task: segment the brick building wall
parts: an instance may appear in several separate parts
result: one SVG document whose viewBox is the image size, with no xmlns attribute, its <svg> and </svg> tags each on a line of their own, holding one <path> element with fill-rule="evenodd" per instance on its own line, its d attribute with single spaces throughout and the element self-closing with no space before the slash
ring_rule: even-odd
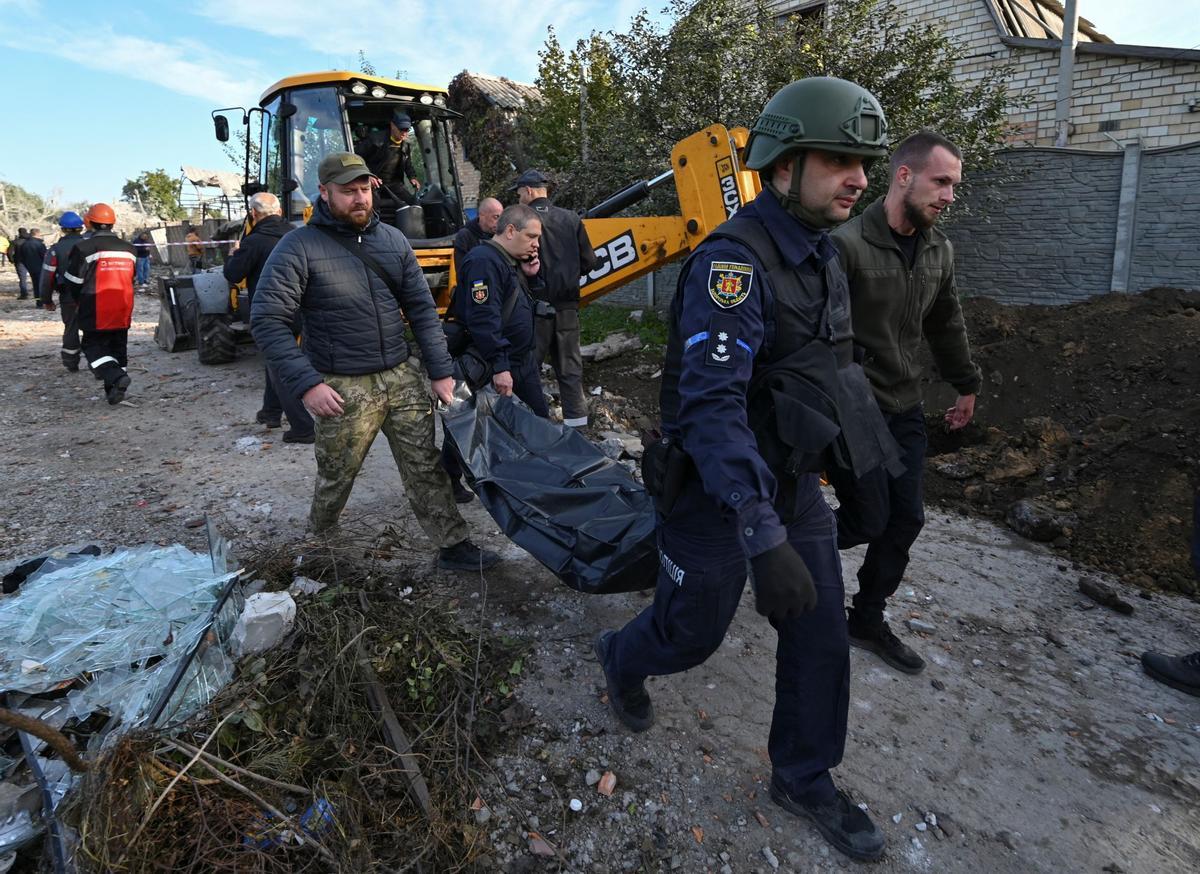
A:
<svg viewBox="0 0 1200 874">
<path fill-rule="evenodd" d="M 1141 136 L 1144 148 L 1159 148 L 1200 140 L 1200 112 L 1192 109 L 1194 99 L 1200 100 L 1200 51 L 1098 43 L 1080 33 L 1072 85 L 1070 146 L 1116 148 L 1107 134 L 1122 141 Z M 901 14 L 916 22 L 937 24 L 961 49 L 963 57 L 958 67 L 959 75 L 968 81 L 1001 64 L 1013 65 L 1011 88 L 1015 100 L 1009 117 L 1016 127 L 1012 144 L 1054 145 L 1055 106 L 1059 56 L 1056 46 L 1041 40 L 1009 37 L 999 20 L 992 0 L 895 0 Z M 781 16 L 826 5 L 818 0 L 781 0 L 768 5 Z"/>
</svg>

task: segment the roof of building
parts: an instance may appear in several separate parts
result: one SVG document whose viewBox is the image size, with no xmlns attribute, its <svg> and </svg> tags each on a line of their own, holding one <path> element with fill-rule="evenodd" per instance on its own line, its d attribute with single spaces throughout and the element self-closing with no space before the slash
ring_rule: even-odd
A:
<svg viewBox="0 0 1200 874">
<path fill-rule="evenodd" d="M 540 92 L 535 86 L 506 78 L 464 71 L 461 75 L 469 80 L 491 104 L 505 110 L 519 110 L 525 108 L 528 102 L 541 99 Z"/>
<path fill-rule="evenodd" d="M 1000 21 L 1008 32 L 1009 36 L 1020 38 L 1049 39 L 1061 40 L 1065 8 L 1056 0 L 993 0 Z M 1111 39 L 1096 29 L 1095 25 L 1079 16 L 1077 30 L 1079 42 L 1112 43 Z"/>
</svg>

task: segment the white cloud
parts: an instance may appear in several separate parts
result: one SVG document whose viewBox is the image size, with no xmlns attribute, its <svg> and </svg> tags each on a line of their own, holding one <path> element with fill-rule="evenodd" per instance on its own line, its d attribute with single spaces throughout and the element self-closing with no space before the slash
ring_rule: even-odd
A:
<svg viewBox="0 0 1200 874">
<path fill-rule="evenodd" d="M 86 68 L 152 83 L 168 90 L 222 105 L 241 104 L 256 97 L 255 89 L 266 76 L 254 65 L 237 56 L 224 55 L 190 40 L 159 42 L 117 33 L 110 28 L 98 28 L 74 30 L 42 24 L 34 30 L 0 33 L 0 45 L 60 57 Z"/>
<path fill-rule="evenodd" d="M 544 43 L 547 26 L 554 25 L 568 45 L 592 28 L 592 21 L 603 22 L 599 27 L 623 27 L 642 2 L 620 0 L 616 3 L 599 3 L 594 0 L 530 0 L 520 5 L 453 0 L 437 3 L 414 0 L 344 0 L 333 6 L 323 0 L 197 0 L 195 11 L 215 23 L 234 26 L 293 42 L 337 63 L 356 63 L 360 48 L 384 76 L 400 68 L 416 81 L 444 84 L 462 69 L 506 75 L 530 81 L 537 71 L 537 53 Z M 297 72 L 304 64 L 302 58 L 296 57 Z"/>
</svg>

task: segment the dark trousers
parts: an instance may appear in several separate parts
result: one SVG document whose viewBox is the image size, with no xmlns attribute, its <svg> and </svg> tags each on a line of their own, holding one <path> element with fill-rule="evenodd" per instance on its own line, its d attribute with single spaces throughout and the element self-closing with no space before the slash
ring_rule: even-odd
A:
<svg viewBox="0 0 1200 874">
<path fill-rule="evenodd" d="M 128 329 L 116 330 L 94 331 L 85 330 L 82 333 L 82 350 L 95 377 L 103 381 L 106 390 L 113 386 L 126 373 Z"/>
<path fill-rule="evenodd" d="M 543 418 L 549 418 L 549 411 L 540 380 L 540 367 L 529 354 L 524 359 L 512 366 L 513 394 L 522 401 L 537 415 Z M 460 457 L 449 440 L 443 440 L 440 462 L 453 483 L 460 481 L 463 473 Z"/>
<path fill-rule="evenodd" d="M 78 366 L 81 346 L 80 333 L 77 324 L 78 304 L 72 295 L 68 293 L 59 293 L 60 313 L 64 326 L 61 356 L 63 364 L 73 370 Z"/>
<path fill-rule="evenodd" d="M 1192 547 L 1191 555 L 1194 572 L 1197 578 L 1200 579 L 1200 490 L 1197 490 L 1194 499 L 1194 517 Z"/>
<path fill-rule="evenodd" d="M 858 480 L 835 471 L 829 476 L 840 503 L 837 513 L 839 550 L 869 543 L 864 562 L 858 574 L 860 586 L 852 601 L 856 623 L 876 625 L 882 622 L 886 602 L 897 590 L 907 567 L 910 549 L 924 525 L 923 496 L 924 465 L 927 446 L 923 407 L 919 406 L 900 413 L 883 413 L 890 431 L 899 445 L 906 472 L 894 478 L 879 469 Z"/>
<path fill-rule="evenodd" d="M 30 275 L 28 270 L 24 264 L 18 261 L 15 265 L 19 283 L 19 298 L 25 298 L 29 293 L 29 285 Z M 36 285 L 33 285 L 33 292 L 36 296 L 37 290 Z"/>
<path fill-rule="evenodd" d="M 539 367 L 548 355 L 556 376 L 565 424 L 574 427 L 582 427 L 588 423 L 588 409 L 583 390 L 583 373 L 580 340 L 579 315 L 577 308 L 559 307 L 553 317 L 535 318 L 536 361 Z"/>
<path fill-rule="evenodd" d="M 293 396 L 283 389 L 268 365 L 265 369 L 262 411 L 274 418 L 286 414 L 291 430 L 296 436 L 313 434 L 315 428 L 314 421 L 300 399 Z"/>
<path fill-rule="evenodd" d="M 849 654 L 840 558 L 836 547 L 835 520 L 819 489 L 816 475 L 807 475 L 799 482 L 796 519 L 788 527 L 788 538 L 812 573 L 818 592 L 818 607 L 800 618 L 772 624 L 778 634 L 775 680 L 775 703 L 768 745 L 774 774 L 792 796 L 810 804 L 830 800 L 835 790 L 828 771 L 839 764 L 844 753 L 849 693 Z M 632 688 L 646 678 L 685 671 L 704 662 L 719 646 L 736 611 L 747 579 L 747 563 L 736 535 L 734 519 L 725 518 L 697 481 L 686 487 L 667 518 L 659 526 L 660 569 L 654 601 L 614 636 L 605 668 L 620 688 Z"/>
</svg>

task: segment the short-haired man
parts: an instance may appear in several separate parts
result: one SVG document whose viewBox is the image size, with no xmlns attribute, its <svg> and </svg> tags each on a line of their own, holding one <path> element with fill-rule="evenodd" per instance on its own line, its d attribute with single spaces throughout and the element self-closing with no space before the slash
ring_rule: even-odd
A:
<svg viewBox="0 0 1200 874">
<path fill-rule="evenodd" d="M 144 230 L 135 238 L 134 243 L 137 253 L 137 259 L 135 267 L 135 285 L 140 288 L 144 288 L 149 284 L 151 251 L 153 247 L 152 237 L 148 230 Z"/>
<path fill-rule="evenodd" d="M 113 231 L 116 221 L 115 211 L 106 202 L 91 205 L 84 218 L 90 234 L 79 241 L 69 252 L 64 279 L 71 284 L 77 307 L 77 324 L 82 333 L 82 351 L 94 376 L 103 382 L 108 403 L 114 406 L 122 401 L 131 381 L 127 371 L 127 347 L 134 302 L 133 283 L 136 255 L 133 245 L 117 236 Z"/>
<path fill-rule="evenodd" d="M 890 430 L 901 450 L 905 473 L 894 477 L 877 470 L 858 480 L 836 471 L 829 472 L 841 505 L 838 511 L 838 542 L 841 549 L 869 543 L 849 615 L 850 643 L 879 655 L 890 666 L 907 673 L 920 673 L 925 661 L 893 633 L 884 618 L 885 607 L 903 579 L 911 548 L 923 526 L 923 475 L 927 442 L 920 381 L 919 351 L 923 340 L 927 341 L 941 378 L 957 390 L 959 397 L 944 419 L 951 431 L 971 422 L 982 376 L 971 355 L 955 280 L 953 248 L 948 238 L 933 225 L 953 200 L 962 174 L 961 152 L 951 141 L 933 131 L 920 131 L 900 142 L 890 160 L 891 179 L 887 193 L 832 233 L 849 282 L 855 343 L 865 351 L 863 365 Z"/>
<path fill-rule="evenodd" d="M 252 229 L 235 245 L 223 268 L 224 277 L 233 285 L 245 281 L 251 309 L 260 276 L 269 256 L 279 241 L 293 227 L 283 218 L 279 198 L 268 192 L 258 192 L 249 199 Z M 282 414 L 286 412 L 290 427 L 283 435 L 283 442 L 309 444 L 314 442 L 314 424 L 311 416 L 297 397 L 279 388 L 269 366 L 265 370 L 262 406 L 256 414 L 256 421 L 271 428 L 280 427 Z M 298 337 L 300 333 L 298 322 L 294 334 Z"/>
<path fill-rule="evenodd" d="M 451 304 L 454 315 L 468 330 L 472 344 L 487 364 L 493 386 L 500 395 L 516 395 L 537 415 L 548 419 L 549 413 L 540 379 L 540 367 L 533 354 L 535 323 L 534 306 L 526 284 L 538 275 L 540 267 L 538 252 L 542 227 L 537 213 L 526 205 L 508 206 L 497 218 L 496 232 L 464 256 Z M 453 483 L 456 501 L 464 504 L 474 496 L 461 483 L 461 462 L 448 444 L 443 444 L 442 462 Z"/>
<path fill-rule="evenodd" d="M 453 245 L 453 257 L 456 274 L 460 273 L 462 260 L 469 251 L 494 235 L 503 207 L 498 199 L 491 197 L 484 197 L 478 204 L 476 217 L 472 219 L 456 234 Z"/>
<path fill-rule="evenodd" d="M 827 447 L 844 438 L 859 447 L 889 439 L 861 370 L 855 371 L 845 281 L 827 230 L 846 219 L 867 184 L 863 162 L 886 154 L 886 122 L 875 96 L 852 82 L 816 76 L 788 84 L 767 102 L 747 142 L 745 164 L 763 178 L 763 192 L 707 237 L 685 263 L 671 310 L 661 393 L 663 440 L 647 451 L 647 484 L 656 492 L 660 570 L 653 603 L 618 632 L 602 632 L 595 644 L 612 711 L 634 732 L 649 729 L 655 718 L 644 680 L 698 666 L 717 651 L 741 599 L 749 566 L 757 607 L 778 633 L 774 683 L 775 702 L 768 743 L 772 772 L 770 795 L 775 804 L 811 822 L 836 849 L 859 860 L 876 860 L 884 850 L 884 836 L 830 775 L 844 753 L 849 699 L 849 661 L 842 576 L 832 512 L 822 496 L 817 475 Z M 862 405 L 842 404 L 842 381 L 858 383 Z M 883 459 L 864 451 L 858 459 L 864 471 Z M 754 689 L 770 689 L 768 677 L 754 677 Z"/>
<path fill-rule="evenodd" d="M 405 338 L 406 321 L 412 329 L 436 397 L 449 404 L 453 390 L 452 363 L 433 299 L 411 245 L 397 229 L 381 223 L 373 208 L 373 187 L 377 181 L 361 157 L 348 151 L 328 154 L 318 167 L 320 197 L 308 224 L 286 235 L 273 250 L 259 278 L 251 314 L 251 332 L 286 393 L 300 399 L 315 418 L 317 475 L 309 526 L 318 533 L 335 526 L 366 455 L 381 429 L 387 438 L 419 524 L 439 547 L 438 566 L 450 569 L 477 569 L 494 565 L 500 558 L 471 544 L 434 444 L 434 414 L 424 379 Z M 294 327 L 298 313 L 303 316 L 302 346 L 295 343 Z"/>
<path fill-rule="evenodd" d="M 543 286 L 537 297 L 550 303 L 555 309 L 554 318 L 537 318 L 536 358 L 539 366 L 549 354 L 557 379 L 565 424 L 571 427 L 585 427 L 588 421 L 588 410 L 583 391 L 579 328 L 580 277 L 595 267 L 596 256 L 580 217 L 571 211 L 552 205 L 547 196 L 548 178 L 538 171 L 530 169 L 521 174 L 514 186 L 520 203 L 532 207 L 542 220 L 541 254 Z"/>
<path fill-rule="evenodd" d="M 18 300 L 28 299 L 29 295 L 28 284 L 29 276 L 27 268 L 21 258 L 20 252 L 29 236 L 28 229 L 20 227 L 16 236 L 9 244 L 6 255 L 13 264 L 17 274 L 19 287 Z M 37 294 L 36 285 L 33 289 L 33 294 Z"/>
<path fill-rule="evenodd" d="M 417 197 L 403 186 L 405 182 L 411 185 L 414 192 L 420 192 L 421 184 L 413 163 L 411 139 L 413 126 L 411 118 L 405 111 L 397 109 L 392 114 L 387 133 L 374 130 L 355 144 L 355 152 L 363 157 L 369 168 L 392 193 L 409 205 L 417 203 Z"/>
<path fill-rule="evenodd" d="M 75 372 L 79 369 L 81 342 L 77 321 L 77 302 L 74 290 L 65 278 L 66 268 L 71 250 L 83 239 L 84 220 L 75 211 L 65 211 L 58 221 L 62 235 L 58 241 L 48 249 L 43 266 L 40 293 L 43 306 L 48 312 L 55 309 L 54 292 L 58 291 L 61 304 L 61 316 L 64 326 L 63 341 L 60 353 L 62 363 L 68 371 Z"/>
<path fill-rule="evenodd" d="M 40 295 L 42 268 L 47 250 L 39 228 L 32 228 L 21 249 L 20 256 L 31 281 L 34 306 L 41 309 L 42 303 Z"/>
</svg>

